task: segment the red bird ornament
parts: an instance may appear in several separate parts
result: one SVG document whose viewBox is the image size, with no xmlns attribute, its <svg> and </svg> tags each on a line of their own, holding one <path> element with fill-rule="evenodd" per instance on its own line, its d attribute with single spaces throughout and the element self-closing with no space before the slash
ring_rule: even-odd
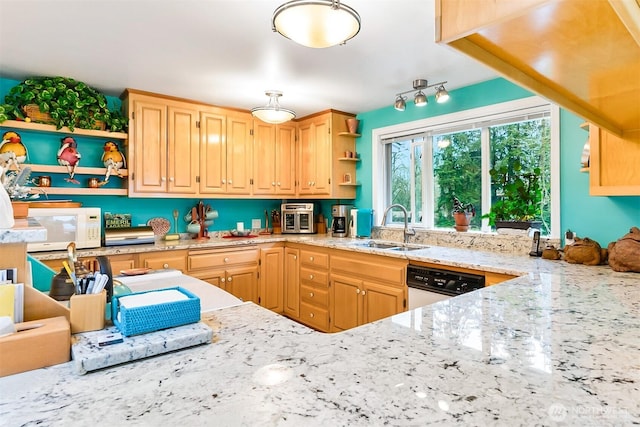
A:
<svg viewBox="0 0 640 427">
<path fill-rule="evenodd" d="M 74 177 L 76 168 L 82 155 L 77 150 L 77 143 L 72 137 L 68 136 L 61 139 L 61 146 L 57 153 L 57 159 L 59 164 L 66 167 L 69 174 L 69 178 L 64 179 L 68 182 L 76 184 L 80 184 Z"/>
</svg>

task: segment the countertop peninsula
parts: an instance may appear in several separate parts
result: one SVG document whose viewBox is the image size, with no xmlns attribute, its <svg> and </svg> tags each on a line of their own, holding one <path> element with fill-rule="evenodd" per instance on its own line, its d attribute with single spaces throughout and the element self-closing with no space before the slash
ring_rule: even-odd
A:
<svg viewBox="0 0 640 427">
<path fill-rule="evenodd" d="M 69 363 L 0 378 L 0 419 L 3 425 L 140 425 L 177 424 L 226 426 L 231 425 L 501 425 L 630 425 L 640 421 L 640 274 L 615 272 L 606 266 L 590 267 L 526 257 L 433 246 L 392 256 L 518 275 L 515 279 L 336 334 L 322 334 L 251 303 L 203 313 L 214 330 L 214 343 L 77 376 Z M 301 242 L 345 249 L 345 240 L 306 238 Z M 381 252 L 353 242 L 351 250 Z"/>
</svg>

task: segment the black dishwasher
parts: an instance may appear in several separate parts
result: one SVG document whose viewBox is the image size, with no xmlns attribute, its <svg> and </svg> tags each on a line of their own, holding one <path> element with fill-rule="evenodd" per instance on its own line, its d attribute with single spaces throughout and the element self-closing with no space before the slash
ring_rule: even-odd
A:
<svg viewBox="0 0 640 427">
<path fill-rule="evenodd" d="M 485 277 L 482 275 L 477 275 L 441 269 L 438 269 L 410 264 L 407 268 L 407 284 L 409 288 L 413 288 L 428 292 L 433 292 L 451 296 L 454 296 L 485 287 Z"/>
</svg>

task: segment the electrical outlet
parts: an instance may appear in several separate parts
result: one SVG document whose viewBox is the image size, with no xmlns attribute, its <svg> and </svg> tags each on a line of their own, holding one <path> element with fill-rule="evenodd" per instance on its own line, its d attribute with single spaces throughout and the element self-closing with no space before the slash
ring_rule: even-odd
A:
<svg viewBox="0 0 640 427">
<path fill-rule="evenodd" d="M 252 219 L 251 226 L 252 229 L 261 229 L 261 219 Z"/>
</svg>

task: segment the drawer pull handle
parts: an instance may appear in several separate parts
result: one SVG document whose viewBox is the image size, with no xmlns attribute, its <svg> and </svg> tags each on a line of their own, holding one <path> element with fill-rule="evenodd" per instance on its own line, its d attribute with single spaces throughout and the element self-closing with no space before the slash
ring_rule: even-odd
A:
<svg viewBox="0 0 640 427">
<path fill-rule="evenodd" d="M 309 260 L 310 258 L 310 262 L 313 262 L 314 261 L 314 257 L 312 256 L 310 256 Z"/>
<path fill-rule="evenodd" d="M 360 294 L 360 289 L 357 288 L 356 290 L 356 294 Z"/>
<path fill-rule="evenodd" d="M 168 269 L 169 268 L 169 264 L 168 263 L 164 263 L 163 266 L 164 269 Z"/>
<path fill-rule="evenodd" d="M 229 283 L 230 282 L 232 281 L 232 277 L 230 277 L 227 279 Z"/>
<path fill-rule="evenodd" d="M 229 262 L 229 258 L 227 257 L 225 257 L 224 260 L 225 263 L 228 263 Z"/>
<path fill-rule="evenodd" d="M 310 317 L 313 318 L 314 317 L 314 313 L 310 313 Z"/>
<path fill-rule="evenodd" d="M 223 283 L 225 282 L 225 278 L 223 277 L 219 280 Z"/>
<path fill-rule="evenodd" d="M 309 275 L 310 280 L 313 280 L 314 279 L 314 275 L 312 274 Z"/>
<path fill-rule="evenodd" d="M 364 290 L 362 290 L 361 294 L 364 296 L 366 293 L 366 291 Z"/>
<path fill-rule="evenodd" d="M 310 292 L 309 295 L 310 297 L 314 297 L 314 293 L 312 292 Z"/>
</svg>

